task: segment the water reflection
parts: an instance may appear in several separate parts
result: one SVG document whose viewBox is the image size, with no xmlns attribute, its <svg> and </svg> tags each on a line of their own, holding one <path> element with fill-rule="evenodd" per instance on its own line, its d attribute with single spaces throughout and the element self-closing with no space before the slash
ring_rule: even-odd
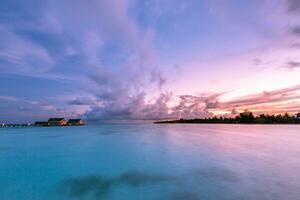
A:
<svg viewBox="0 0 300 200">
<path fill-rule="evenodd" d="M 207 179 L 213 179 L 216 181 L 235 182 L 239 182 L 240 180 L 241 179 L 237 176 L 239 175 L 233 171 L 229 170 L 225 168 L 215 167 L 211 167 L 209 168 L 202 168 L 198 169 L 193 172 L 193 176 L 195 177 Z"/>
<path fill-rule="evenodd" d="M 95 197 L 100 198 L 104 197 L 110 190 L 113 183 L 112 180 L 106 179 L 100 176 L 86 176 L 88 177 L 83 177 L 73 178 L 66 180 L 61 183 L 59 187 L 59 191 L 71 197 L 82 197 L 87 195 L 91 195 Z"/>
<path fill-rule="evenodd" d="M 145 172 L 135 171 L 131 171 L 124 173 L 119 176 L 110 178 L 98 175 L 95 175 L 83 177 L 70 178 L 61 182 L 58 191 L 71 197 L 79 197 L 92 195 L 96 198 L 102 198 L 109 194 L 112 188 L 117 186 L 124 185 L 132 187 L 139 187 L 147 185 L 151 185 L 167 183 L 171 183 L 177 181 L 178 178 L 171 176 L 159 174 L 154 174 Z"/>
<path fill-rule="evenodd" d="M 189 125 L 141 125 L 137 126 L 121 125 L 95 126 L 52 128 L 0 129 L 0 199 L 58 199 L 98 199 L 131 200 L 135 199 L 152 200 L 196 200 L 200 199 L 211 200 L 237 200 L 241 199 L 250 200 L 298 200 L 300 196 L 300 143 L 299 126 L 289 126 Z"/>
<path fill-rule="evenodd" d="M 176 192 L 170 195 L 172 196 L 168 199 L 173 200 L 200 200 L 199 196 L 197 194 L 190 192 Z"/>
<path fill-rule="evenodd" d="M 2 151 L 6 151 L 10 149 L 9 147 L 0 147 L 0 153 Z"/>
<path fill-rule="evenodd" d="M 131 171 L 123 174 L 118 178 L 116 180 L 117 183 L 129 185 L 133 187 L 146 185 L 147 184 L 155 184 L 160 183 L 158 184 L 164 183 L 177 181 L 175 180 L 178 179 L 172 176 L 171 176 L 159 174 L 154 174 L 136 171 Z"/>
<path fill-rule="evenodd" d="M 107 199 L 107 197 L 113 189 L 115 189 L 121 186 L 125 186 L 135 188 L 146 186 L 152 186 L 156 185 L 161 187 L 164 184 L 170 185 L 179 188 L 177 192 L 172 192 L 168 195 L 170 200 L 199 200 L 199 192 L 195 187 L 193 192 L 187 191 L 180 191 L 184 188 L 189 188 L 189 184 L 192 179 L 199 185 L 203 184 L 203 180 L 211 181 L 210 180 L 230 182 L 237 182 L 240 180 L 237 175 L 237 174 L 227 169 L 221 168 L 199 168 L 201 169 L 194 170 L 189 173 L 184 175 L 180 174 L 169 175 L 163 174 L 157 174 L 149 172 L 133 171 L 129 171 L 115 177 L 110 177 L 98 175 L 94 175 L 81 177 L 70 178 L 65 180 L 60 183 L 59 188 L 59 192 L 70 197 L 88 197 L 92 196 L 96 199 Z"/>
<path fill-rule="evenodd" d="M 59 138 L 64 136 L 61 135 L 45 135 L 40 137 L 44 138 Z"/>
</svg>

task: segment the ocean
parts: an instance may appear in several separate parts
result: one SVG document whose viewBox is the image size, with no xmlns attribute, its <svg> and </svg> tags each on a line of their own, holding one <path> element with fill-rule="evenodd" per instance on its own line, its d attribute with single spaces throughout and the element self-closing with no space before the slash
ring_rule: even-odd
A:
<svg viewBox="0 0 300 200">
<path fill-rule="evenodd" d="M 103 124 L 74 127 L 42 127 L 20 128 L 0 128 L 0 200 L 67 200 L 71 199 L 106 200 L 300 200 L 300 126 L 294 125 L 242 125 L 168 124 Z"/>
</svg>

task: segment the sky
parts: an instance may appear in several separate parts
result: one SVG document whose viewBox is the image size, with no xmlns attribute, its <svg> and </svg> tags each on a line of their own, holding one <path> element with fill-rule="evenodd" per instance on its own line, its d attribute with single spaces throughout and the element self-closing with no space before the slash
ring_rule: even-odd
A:
<svg viewBox="0 0 300 200">
<path fill-rule="evenodd" d="M 1 0 L 0 10 L 0 123 L 31 122 L 37 120 L 46 120 L 50 117 L 83 118 L 90 121 L 113 120 L 151 120 L 221 116 L 234 116 L 246 109 L 258 114 L 297 113 L 300 109 L 300 0 L 190 0 L 186 1 L 178 0 L 61 0 Z"/>
</svg>

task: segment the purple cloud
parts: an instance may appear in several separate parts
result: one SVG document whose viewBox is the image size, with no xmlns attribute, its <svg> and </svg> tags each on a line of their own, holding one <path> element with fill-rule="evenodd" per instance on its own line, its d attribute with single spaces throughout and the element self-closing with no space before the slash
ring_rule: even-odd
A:
<svg viewBox="0 0 300 200">
<path fill-rule="evenodd" d="M 207 99 L 211 99 L 211 96 L 205 97 L 199 97 L 188 95 L 180 96 L 179 99 L 180 99 L 178 104 L 174 106 L 169 106 L 168 104 L 174 97 L 172 93 L 164 93 L 159 96 L 153 103 L 147 103 L 145 99 L 145 93 L 141 93 L 135 96 L 129 97 L 127 95 L 123 96 L 119 96 L 119 98 L 113 101 L 108 101 L 99 106 L 91 108 L 93 109 L 85 114 L 86 118 L 92 120 L 122 119 L 145 119 L 149 120 L 168 119 L 186 118 L 207 117 L 213 116 L 213 114 L 208 111 L 206 103 Z"/>
<path fill-rule="evenodd" d="M 287 6 L 287 11 L 290 12 L 300 14 L 300 4 L 299 0 L 286 0 Z"/>
<path fill-rule="evenodd" d="M 78 114 L 66 109 L 57 107 L 54 105 L 47 102 L 36 101 L 18 98 L 10 96 L 0 96 L 0 108 L 1 112 L 6 114 L 0 116 L 0 123 L 13 123 L 17 122 L 21 123 L 28 122 L 33 122 L 37 120 L 46 120 L 50 117 L 55 117 L 59 116 L 64 117 L 74 117 L 78 116 Z M 18 116 L 18 119 L 15 117 Z"/>
<path fill-rule="evenodd" d="M 268 107 L 268 111 L 274 112 L 276 111 L 277 112 L 284 111 L 285 108 L 289 110 L 289 111 L 296 112 L 300 109 L 299 105 L 292 110 L 291 111 L 290 106 L 292 105 L 284 103 L 287 101 L 298 101 L 300 98 L 300 85 L 296 85 L 294 86 L 282 89 L 272 91 L 268 92 L 264 92 L 257 94 L 250 95 L 238 98 L 239 99 L 229 101 L 221 102 L 219 102 L 218 106 L 214 109 L 219 110 L 225 110 L 229 111 L 233 109 L 233 107 L 236 111 L 237 109 L 241 110 L 248 109 L 254 109 L 254 111 L 260 111 L 264 110 L 264 108 Z"/>
<path fill-rule="evenodd" d="M 78 106 L 85 105 L 90 105 L 88 106 L 94 105 L 96 104 L 95 100 L 89 97 L 78 97 L 74 99 L 67 102 L 67 104 L 72 105 L 80 105 Z"/>
<path fill-rule="evenodd" d="M 291 31 L 291 33 L 295 35 L 300 36 L 300 26 L 298 26 L 294 27 Z"/>
<path fill-rule="evenodd" d="M 65 106 L 76 111 L 86 111 L 85 116 L 90 119 L 157 119 L 207 117 L 212 116 L 214 110 L 232 110 L 255 105 L 269 102 L 273 103 L 296 98 L 291 92 L 283 92 L 282 97 L 271 92 L 244 97 L 226 102 L 220 100 L 223 94 L 212 93 L 193 95 L 197 89 L 207 91 L 205 83 L 216 79 L 220 85 L 229 80 L 227 72 L 234 72 L 238 78 L 244 72 L 243 61 L 235 63 L 237 67 L 233 69 L 225 62 L 229 55 L 245 58 L 241 53 L 264 48 L 278 39 L 277 27 L 288 27 L 274 18 L 283 16 L 277 12 L 268 18 L 271 9 L 266 9 L 258 3 L 248 2 L 244 4 L 190 1 L 191 2 L 167 1 L 104 0 L 77 1 L 65 0 L 47 0 L 41 3 L 29 0 L 25 2 L 16 1 L 12 3 L 4 0 L 3 7 L 8 7 L 0 16 L 0 75 L 11 75 L 29 78 L 38 78 L 42 88 L 58 93 L 47 93 L 45 99 L 49 105 L 30 106 L 34 104 L 18 100 L 18 110 L 13 110 L 17 115 L 31 111 L 39 117 L 35 109 L 50 109 L 49 113 L 68 112 Z M 252 71 L 256 74 L 265 68 L 260 67 L 273 58 L 264 58 L 263 55 L 254 53 L 249 60 L 256 66 Z M 285 0 L 286 10 L 289 14 L 298 13 L 299 3 L 295 0 Z M 38 92 L 34 95 L 31 89 L 36 82 L 28 80 L 28 93 L 32 94 L 32 99 L 40 99 Z M 1 85 L 9 85 L 17 90 L 22 82 L 13 86 L 11 77 L 1 82 Z M 298 68 L 299 64 L 296 60 L 286 64 L 286 68 L 293 69 Z M 182 75 L 182 81 L 192 82 L 192 90 L 179 84 Z M 58 86 L 44 80 L 50 78 L 56 80 L 69 80 L 59 82 Z M 178 87 L 179 91 L 185 89 L 183 95 L 176 95 L 165 91 L 176 91 Z M 295 36 L 300 34 L 296 25 L 291 31 Z M 8 95 L 12 92 L 3 87 L 4 95 Z M 220 60 L 211 67 L 209 60 Z M 284 4 L 270 3 L 275 8 L 280 7 Z M 62 100 L 58 96 L 69 97 Z M 9 105 L 14 106 L 11 100 Z"/>
<path fill-rule="evenodd" d="M 300 68 L 300 62 L 295 61 L 291 61 L 287 63 L 286 64 L 284 67 L 285 68 L 291 70 L 298 68 Z"/>
<path fill-rule="evenodd" d="M 47 50 L 40 45 L 33 42 L 27 39 L 16 34 L 12 31 L 5 27 L 0 24 L 1 45 L 0 46 L 0 60 L 3 60 L 0 64 L 0 71 L 3 72 L 14 73 L 16 72 L 25 74 L 34 73 L 36 74 L 47 71 L 53 64 L 54 62 L 50 55 L 48 54 Z"/>
<path fill-rule="evenodd" d="M 95 107 L 86 114 L 87 119 L 97 120 L 110 119 L 151 119 L 155 120 L 164 119 L 193 118 L 201 118 L 214 116 L 213 111 L 226 111 L 230 113 L 224 116 L 234 116 L 238 114 L 237 110 L 252 109 L 256 113 L 269 111 L 278 112 L 283 112 L 285 111 L 296 112 L 300 109 L 299 104 L 285 104 L 284 102 L 288 101 L 299 100 L 300 98 L 300 85 L 295 86 L 286 88 L 267 92 L 245 96 L 229 101 L 220 101 L 219 98 L 224 94 L 205 94 L 197 96 L 191 95 L 185 95 L 179 96 L 179 100 L 176 105 L 170 106 L 168 104 L 175 96 L 171 93 L 161 94 L 154 103 L 146 103 L 144 93 L 130 98 L 120 98 L 114 101 L 109 101 L 100 106 Z"/>
</svg>

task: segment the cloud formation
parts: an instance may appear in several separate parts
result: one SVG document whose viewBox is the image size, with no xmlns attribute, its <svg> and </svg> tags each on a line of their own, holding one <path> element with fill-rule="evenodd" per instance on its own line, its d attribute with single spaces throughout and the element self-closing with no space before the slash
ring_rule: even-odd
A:
<svg viewBox="0 0 300 200">
<path fill-rule="evenodd" d="M 77 97 L 67 102 L 70 105 L 80 105 L 78 106 L 85 105 L 95 105 L 96 103 L 94 99 L 89 97 L 85 97 L 86 96 L 82 97 Z"/>
<path fill-rule="evenodd" d="M 0 123 L 9 123 L 16 122 L 21 123 L 28 122 L 32 122 L 40 120 L 40 121 L 45 120 L 51 117 L 55 117 L 59 116 L 66 117 L 75 117 L 79 114 L 73 110 L 69 108 L 69 109 L 63 107 L 59 107 L 46 101 L 41 101 L 29 100 L 15 97 L 11 96 L 0 96 L 0 108 L 1 112 L 6 114 L 2 114 L 0 119 Z M 18 119 L 15 117 L 18 116 Z"/>
<path fill-rule="evenodd" d="M 287 4 L 287 10 L 290 12 L 300 14 L 300 2 L 297 0 L 286 0 Z"/>
<path fill-rule="evenodd" d="M 21 73 L 32 73 L 45 72 L 53 64 L 53 60 L 46 50 L 40 45 L 19 36 L 10 30 L 6 27 L 0 24 L 1 45 L 0 46 L 0 72 L 4 72 L 13 73 L 17 71 Z"/>
<path fill-rule="evenodd" d="M 75 87 L 80 91 L 79 95 L 74 94 L 74 99 L 65 101 L 65 105 L 78 106 L 90 106 L 96 109 L 91 112 L 95 114 L 98 110 L 102 113 L 108 113 L 97 108 L 98 104 L 110 106 L 115 106 L 124 100 L 127 104 L 131 104 L 130 100 L 139 101 L 145 90 L 150 87 L 161 89 L 167 80 L 155 63 L 156 51 L 153 45 L 154 30 L 141 28 L 135 18 L 130 14 L 130 10 L 135 2 L 130 0 L 115 1 L 107 0 L 101 1 L 93 0 L 88 3 L 84 1 L 66 1 L 45 1 L 43 5 L 30 3 L 26 4 L 20 3 L 23 9 L 10 20 L 11 13 L 10 9 L 5 17 L 0 16 L 0 31 L 1 35 L 0 56 L 0 73 L 20 76 L 49 77 L 56 79 L 60 77 L 66 79 L 75 80 L 79 82 Z M 118 106 L 110 112 L 116 115 L 122 115 L 122 113 L 129 112 L 127 106 Z M 7 4 L 13 6 L 18 4 Z M 104 118 L 109 115 L 104 114 Z"/>
<path fill-rule="evenodd" d="M 20 108 L 16 113 L 15 108 L 5 109 L 6 116 L 18 116 L 30 111 L 30 104 L 23 103 L 22 99 L 30 99 L 37 102 L 42 102 L 53 108 L 49 113 L 54 115 L 83 116 L 91 120 L 116 119 L 161 119 L 207 117 L 226 111 L 234 115 L 242 109 L 250 107 L 259 110 L 260 104 L 277 104 L 277 110 L 284 110 L 283 101 L 295 101 L 298 97 L 289 93 L 283 97 L 258 94 L 222 102 L 224 93 L 220 92 L 234 89 L 232 85 L 240 85 L 244 78 L 265 73 L 266 69 L 284 64 L 287 73 L 296 72 L 299 65 L 297 55 L 281 48 L 284 44 L 276 42 L 291 39 L 295 48 L 299 34 L 299 23 L 289 23 L 288 19 L 296 19 L 299 15 L 299 0 L 284 0 L 281 4 L 271 1 L 263 5 L 256 2 L 236 3 L 231 1 L 227 4 L 193 0 L 188 2 L 119 0 L 92 0 L 88 2 L 81 0 L 75 2 L 70 0 L 47 0 L 41 3 L 31 0 L 24 2 L 13 0 L 3 0 L 0 10 L 0 86 L 1 94 L 19 99 L 14 104 L 6 98 L 6 105 Z M 247 62 L 251 63 L 251 75 L 246 62 L 240 56 L 241 52 L 248 52 L 253 49 L 260 49 L 265 52 L 271 51 L 275 53 L 268 57 L 268 53 L 251 55 Z M 41 117 L 37 110 L 45 111 L 45 106 L 40 105 L 31 109 L 36 118 Z M 225 64 L 229 54 L 242 61 Z M 285 108 L 289 110 L 296 110 L 294 102 Z M 16 76 L 20 79 L 27 78 L 26 84 L 22 81 L 15 83 Z M 26 96 L 25 89 L 18 89 L 27 84 L 26 93 L 31 94 Z M 10 85 L 12 91 L 6 89 L 3 85 Z M 262 49 L 271 44 L 270 51 Z M 286 27 L 290 27 L 289 34 L 286 34 Z M 173 66 L 181 66 L 179 71 Z M 215 66 L 209 65 L 212 59 Z M 270 69 L 267 73 L 276 73 Z M 52 79 L 51 83 L 46 81 Z"/>
<path fill-rule="evenodd" d="M 212 110 L 216 110 L 231 111 L 232 109 L 242 111 L 246 109 L 250 109 L 256 113 L 260 113 L 264 112 L 271 113 L 281 113 L 285 111 L 288 112 L 298 112 L 300 109 L 300 85 L 296 85 L 291 87 L 272 91 L 265 91 L 261 93 L 257 94 L 250 95 L 238 98 L 234 100 L 220 102 L 214 107 L 212 107 Z M 294 104 L 293 104 L 289 101 L 294 101 Z"/>
<path fill-rule="evenodd" d="M 293 27 L 291 31 L 291 33 L 297 36 L 300 36 L 300 26 L 295 26 L 297 27 Z"/>
<path fill-rule="evenodd" d="M 211 96 L 205 97 L 199 97 L 188 95 L 178 96 L 180 97 L 175 96 L 171 93 L 163 93 L 152 103 L 148 103 L 145 99 L 145 93 L 141 93 L 136 96 L 120 96 L 115 100 L 106 101 L 101 105 L 96 107 L 92 107 L 92 110 L 86 113 L 85 118 L 92 120 L 97 120 L 120 119 L 131 119 L 135 120 L 142 119 L 154 120 L 161 119 L 189 118 L 204 117 L 209 117 L 214 115 L 208 110 L 208 106 L 210 106 L 210 102 Z M 175 105 L 169 105 L 170 102 L 175 99 L 179 102 Z"/>
<path fill-rule="evenodd" d="M 286 63 L 286 65 L 284 67 L 291 70 L 298 68 L 300 68 L 300 62 L 294 61 L 293 61 Z"/>
<path fill-rule="evenodd" d="M 166 93 L 162 94 L 152 103 L 148 103 L 145 99 L 145 93 L 130 97 L 126 96 L 117 98 L 113 100 L 111 98 L 102 104 L 92 107 L 91 111 L 87 112 L 85 116 L 87 119 L 94 120 L 123 119 L 150 119 L 154 120 L 163 119 L 194 118 L 200 118 L 211 117 L 217 114 L 223 113 L 224 116 L 235 116 L 244 110 L 249 109 L 257 114 L 266 112 L 267 113 L 298 112 L 300 109 L 300 86 L 298 85 L 286 88 L 272 91 L 264 91 L 261 93 L 238 97 L 231 100 L 222 101 L 222 97 L 228 93 L 203 94 L 198 96 L 192 95 L 183 95 L 177 96 L 171 93 Z M 171 105 L 170 102 L 174 102 Z"/>
</svg>

